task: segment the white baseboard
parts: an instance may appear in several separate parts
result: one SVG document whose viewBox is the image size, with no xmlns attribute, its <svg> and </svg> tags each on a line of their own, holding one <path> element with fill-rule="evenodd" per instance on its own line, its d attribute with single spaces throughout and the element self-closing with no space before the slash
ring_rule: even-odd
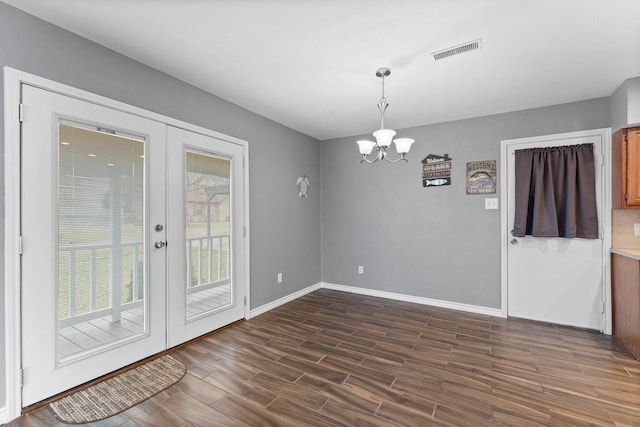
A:
<svg viewBox="0 0 640 427">
<path fill-rule="evenodd" d="M 505 317 L 500 309 L 491 308 L 460 303 L 433 299 L 370 289 L 323 282 L 320 282 L 249 311 L 247 320 L 269 311 L 281 305 L 288 303 L 309 293 L 322 288 L 389 299 L 449 309 L 462 311 L 498 317 Z"/>
<path fill-rule="evenodd" d="M 318 289 L 321 287 L 321 283 L 317 283 L 308 287 L 285 296 L 274 301 L 263 305 L 254 309 L 250 310 L 247 319 L 252 318 L 269 311 L 303 296 Z"/>
<path fill-rule="evenodd" d="M 331 283 L 321 282 L 320 288 L 330 289 L 335 290 L 365 295 L 403 301 L 413 303 L 450 309 L 498 317 L 505 317 L 499 308 L 498 309 L 440 300 L 433 299 L 389 292 L 336 284 Z"/>
<path fill-rule="evenodd" d="M 0 408 L 0 425 L 3 424 L 7 423 L 11 420 L 8 419 L 8 411 L 6 406 Z"/>
</svg>

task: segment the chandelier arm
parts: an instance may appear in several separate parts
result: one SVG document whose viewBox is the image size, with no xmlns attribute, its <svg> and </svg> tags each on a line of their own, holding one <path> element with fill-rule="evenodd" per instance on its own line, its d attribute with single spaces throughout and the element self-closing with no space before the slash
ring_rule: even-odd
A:
<svg viewBox="0 0 640 427">
<path fill-rule="evenodd" d="M 370 160 L 367 156 L 366 154 L 362 154 L 362 160 L 360 161 L 360 165 L 361 164 L 365 162 L 371 164 L 376 162 L 380 159 L 379 158 L 377 154 L 374 160 Z"/>
<path fill-rule="evenodd" d="M 385 156 L 384 150 L 376 144 L 375 144 L 371 153 L 368 154 L 362 154 L 362 159 L 360 163 L 366 162 L 367 163 L 371 164 L 383 159 Z M 371 161 L 369 157 L 372 153 L 375 153 L 375 158 Z"/>
<path fill-rule="evenodd" d="M 384 156 L 384 160 L 385 160 L 390 163 L 394 163 L 398 162 L 402 160 L 408 163 L 408 161 L 405 157 L 405 155 L 401 153 L 399 158 L 395 159 L 396 160 L 391 160 L 386 156 Z"/>
</svg>

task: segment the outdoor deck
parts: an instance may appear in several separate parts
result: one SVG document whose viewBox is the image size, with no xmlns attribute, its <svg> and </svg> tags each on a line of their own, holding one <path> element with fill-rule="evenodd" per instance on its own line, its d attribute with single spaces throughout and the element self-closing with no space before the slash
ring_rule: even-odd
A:
<svg viewBox="0 0 640 427">
<path fill-rule="evenodd" d="M 112 343 L 120 339 L 130 337 L 143 332 L 144 326 L 143 306 L 121 311 L 121 321 L 111 323 L 110 316 L 104 316 L 81 322 L 63 328 L 59 331 L 58 348 L 58 356 L 59 360 L 93 348 Z M 187 316 L 191 318 L 227 305 L 231 302 L 231 285 L 228 283 L 223 285 L 187 294 Z"/>
</svg>

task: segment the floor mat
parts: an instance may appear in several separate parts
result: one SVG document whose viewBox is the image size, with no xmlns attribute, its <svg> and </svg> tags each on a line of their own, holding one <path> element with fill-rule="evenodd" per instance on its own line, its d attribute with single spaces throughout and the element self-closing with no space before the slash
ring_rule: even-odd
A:
<svg viewBox="0 0 640 427">
<path fill-rule="evenodd" d="M 184 375 L 186 371 L 185 365 L 169 355 L 165 355 L 145 363 L 137 367 L 72 394 L 49 404 L 49 408 L 57 419 L 63 422 L 71 424 L 79 424 L 98 421 L 120 413 L 158 393 L 179 381 Z"/>
</svg>

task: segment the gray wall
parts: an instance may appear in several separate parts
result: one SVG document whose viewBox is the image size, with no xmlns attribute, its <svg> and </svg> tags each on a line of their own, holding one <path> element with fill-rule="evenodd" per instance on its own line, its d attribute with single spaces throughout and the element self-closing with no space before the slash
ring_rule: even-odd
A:
<svg viewBox="0 0 640 427">
<path fill-rule="evenodd" d="M 628 122 L 628 79 L 610 96 L 610 109 L 612 133 L 619 129 L 627 126 Z"/>
<path fill-rule="evenodd" d="M 162 73 L 24 13 L 0 2 L 0 67 L 5 65 L 214 130 L 249 141 L 250 165 L 251 251 L 251 307 L 257 307 L 320 281 L 320 165 L 320 142 L 273 122 Z M 0 408 L 5 405 L 4 316 L 0 317 Z M 309 199 L 298 199 L 296 177 L 305 172 L 311 183 Z M 275 280 L 277 272 L 284 272 L 284 284 L 276 285 Z M 0 286 L 0 307 L 4 307 L 4 282 Z M 4 255 L 0 253 L 0 274 L 4 277 Z M 0 210 L 0 225 L 4 220 L 4 201 Z M 4 242 L 4 230 L 0 226 L 0 237 Z M 0 136 L 5 131 L 2 122 Z M 4 95 L 0 86 L 0 99 Z M 2 140 L 0 156 L 4 148 Z"/>
<path fill-rule="evenodd" d="M 640 125 L 640 77 L 636 77 L 625 80 L 610 98 L 611 122 L 612 132 L 622 128 Z"/>
<path fill-rule="evenodd" d="M 466 162 L 480 160 L 499 160 L 501 140 L 605 127 L 609 127 L 609 97 L 580 102 L 400 130 L 399 135 L 417 139 L 408 155 L 409 163 L 360 165 L 355 136 L 322 142 L 322 236 L 322 280 L 326 282 L 493 308 L 500 308 L 500 210 L 484 210 L 484 197 L 499 197 L 500 189 L 492 196 L 466 195 L 465 178 Z M 451 186 L 422 188 L 421 160 L 429 154 L 446 154 L 453 158 Z M 364 275 L 357 275 L 357 265 L 364 265 Z"/>
</svg>

